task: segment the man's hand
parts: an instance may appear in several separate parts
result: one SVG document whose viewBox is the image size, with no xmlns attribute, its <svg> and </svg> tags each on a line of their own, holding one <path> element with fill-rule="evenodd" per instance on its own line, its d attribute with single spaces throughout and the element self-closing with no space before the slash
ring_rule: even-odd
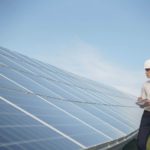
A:
<svg viewBox="0 0 150 150">
<path fill-rule="evenodd" d="M 145 99 L 145 102 L 143 106 L 145 107 L 150 106 L 150 100 L 149 99 Z"/>
<path fill-rule="evenodd" d="M 148 99 L 143 99 L 140 97 L 138 97 L 138 99 L 136 103 L 136 104 L 140 106 L 140 108 L 142 108 L 150 106 L 150 100 Z"/>
<path fill-rule="evenodd" d="M 145 104 L 145 99 L 142 99 L 142 97 L 138 97 L 136 104 L 140 106 L 141 106 Z"/>
</svg>

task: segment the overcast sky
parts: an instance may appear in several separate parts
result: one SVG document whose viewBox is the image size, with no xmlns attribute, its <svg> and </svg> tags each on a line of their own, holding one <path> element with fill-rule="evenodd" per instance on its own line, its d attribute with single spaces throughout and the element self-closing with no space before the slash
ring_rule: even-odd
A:
<svg viewBox="0 0 150 150">
<path fill-rule="evenodd" d="M 19 52 L 33 58 L 35 58 L 74 73 L 115 87 L 119 89 L 133 94 L 139 96 L 141 86 L 146 79 L 144 74 L 143 65 L 144 61 L 150 57 L 150 1 L 148 0 L 0 0 L 0 46 Z"/>
</svg>

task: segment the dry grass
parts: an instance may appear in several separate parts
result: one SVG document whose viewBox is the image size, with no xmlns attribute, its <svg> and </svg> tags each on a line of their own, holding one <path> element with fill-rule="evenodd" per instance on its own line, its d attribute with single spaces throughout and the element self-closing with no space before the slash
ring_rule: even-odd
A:
<svg viewBox="0 0 150 150">
<path fill-rule="evenodd" d="M 147 146 L 146 150 L 150 150 L 150 135 L 147 142 Z"/>
</svg>

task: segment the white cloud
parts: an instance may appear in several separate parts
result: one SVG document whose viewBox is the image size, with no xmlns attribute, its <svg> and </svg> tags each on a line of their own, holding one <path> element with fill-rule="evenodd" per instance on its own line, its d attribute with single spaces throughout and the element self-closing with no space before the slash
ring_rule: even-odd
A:
<svg viewBox="0 0 150 150">
<path fill-rule="evenodd" d="M 110 85 L 118 89 L 123 91 L 134 95 L 139 96 L 140 92 L 141 85 L 142 85 L 144 81 L 144 77 L 143 72 L 132 70 L 134 71 L 128 70 L 124 70 L 123 67 L 118 67 L 121 65 L 114 64 L 106 58 L 105 57 L 101 55 L 100 50 L 97 49 L 87 44 L 80 41 L 81 42 L 75 43 L 70 47 L 66 48 L 63 50 L 55 52 L 55 56 L 49 52 L 39 53 L 35 57 L 45 62 L 49 63 L 53 65 L 71 72 L 79 75 L 85 77 L 104 83 L 107 85 Z"/>
</svg>

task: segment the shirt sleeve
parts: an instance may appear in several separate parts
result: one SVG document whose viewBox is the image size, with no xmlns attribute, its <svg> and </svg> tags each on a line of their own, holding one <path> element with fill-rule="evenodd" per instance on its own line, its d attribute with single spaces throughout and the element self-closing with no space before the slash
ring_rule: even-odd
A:
<svg viewBox="0 0 150 150">
<path fill-rule="evenodd" d="M 147 94 L 146 93 L 145 86 L 143 86 L 141 90 L 141 98 L 143 99 L 147 99 Z"/>
</svg>

